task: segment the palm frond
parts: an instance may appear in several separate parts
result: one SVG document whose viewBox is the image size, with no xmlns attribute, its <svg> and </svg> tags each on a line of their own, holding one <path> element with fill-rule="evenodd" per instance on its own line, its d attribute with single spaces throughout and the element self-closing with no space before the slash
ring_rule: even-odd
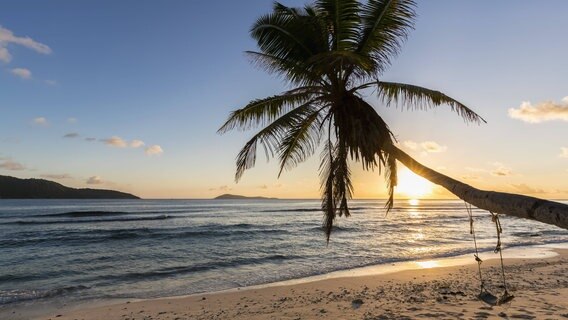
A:
<svg viewBox="0 0 568 320">
<path fill-rule="evenodd" d="M 252 64 L 266 71 L 271 74 L 277 74 L 283 77 L 287 81 L 301 86 L 318 85 L 324 86 L 328 85 L 320 74 L 315 73 L 305 62 L 298 62 L 280 58 L 269 54 L 252 51 L 246 51 L 245 53 L 249 58 Z"/>
<path fill-rule="evenodd" d="M 356 47 L 359 36 L 359 27 L 360 23 L 359 12 L 360 3 L 356 0 L 319 0 L 315 2 L 315 7 L 324 18 L 327 24 L 330 37 L 331 47 L 331 51 L 353 51 Z"/>
<path fill-rule="evenodd" d="M 306 66 L 316 74 L 325 74 L 332 70 L 340 75 L 344 70 L 349 69 L 354 70 L 357 75 L 364 75 L 367 71 L 375 68 L 375 62 L 367 56 L 362 55 L 346 50 L 341 51 L 337 50 L 336 51 L 324 52 L 313 56 L 305 61 Z"/>
<path fill-rule="evenodd" d="M 218 133 L 223 133 L 235 129 L 247 130 L 253 127 L 266 125 L 292 109 L 314 98 L 317 88 L 309 87 L 301 87 L 283 93 L 283 94 L 273 96 L 262 99 L 253 100 L 243 108 L 233 111 L 226 122 L 218 129 Z"/>
<path fill-rule="evenodd" d="M 314 17 L 297 9 L 291 9 L 277 3 L 273 12 L 264 16 L 260 17 L 252 27 L 250 32 L 252 37 L 256 40 L 258 45 L 262 52 L 282 59 L 298 62 L 300 62 L 314 54 L 328 50 L 327 41 L 325 37 L 325 30 L 319 30 L 319 23 L 314 23 Z"/>
<path fill-rule="evenodd" d="M 334 146 L 330 140 L 322 153 L 322 161 L 320 165 L 320 172 L 322 192 L 322 209 L 324 213 L 324 217 L 322 225 L 328 243 L 333 229 L 333 224 L 336 216 L 350 216 L 348 201 L 352 196 L 351 172 L 348 163 L 347 147 L 340 137 Z"/>
<path fill-rule="evenodd" d="M 316 110 L 311 114 L 306 116 L 304 120 L 298 123 L 287 132 L 285 136 L 281 141 L 279 149 L 280 165 L 280 170 L 277 177 L 280 177 L 284 169 L 289 170 L 295 167 L 300 163 L 304 161 L 312 155 L 318 147 L 321 139 L 322 131 L 321 132 L 322 117 L 321 113 L 325 106 Z"/>
<path fill-rule="evenodd" d="M 267 159 L 273 158 L 280 145 L 280 141 L 286 137 L 286 133 L 304 121 L 311 114 L 316 110 L 312 104 L 317 100 L 311 100 L 281 116 L 256 134 L 246 143 L 237 156 L 236 161 L 237 170 L 236 168 L 235 180 L 238 182 L 242 176 L 245 170 L 252 168 L 256 164 L 257 146 L 259 142 L 263 146 Z"/>
<path fill-rule="evenodd" d="M 377 164 L 376 159 L 378 150 L 381 150 L 382 146 L 386 144 L 392 143 L 393 135 L 385 121 L 380 117 L 371 105 L 361 98 L 354 94 L 350 94 L 345 96 L 341 103 L 333 107 L 336 132 L 337 136 L 341 137 L 346 145 L 350 158 L 358 162 L 361 162 L 365 170 L 369 169 L 373 170 Z"/>
<path fill-rule="evenodd" d="M 388 106 L 393 103 L 406 105 L 407 109 L 429 109 L 444 104 L 449 105 L 451 109 L 463 118 L 465 122 L 487 123 L 484 119 L 472 110 L 460 102 L 438 91 L 433 90 L 413 85 L 390 82 L 384 82 L 380 81 L 378 84 L 378 94 Z"/>
<path fill-rule="evenodd" d="M 385 160 L 384 159 L 385 167 L 385 178 L 387 185 L 388 194 L 389 196 L 385 206 L 387 210 L 387 214 L 393 208 L 394 204 L 394 190 L 396 186 L 398 181 L 397 174 L 397 165 L 395 156 L 391 154 L 386 152 L 382 152 L 382 156 Z"/>
<path fill-rule="evenodd" d="M 381 73 L 390 65 L 391 59 L 395 57 L 399 52 L 403 43 L 406 39 L 409 31 L 413 28 L 415 17 L 415 2 L 412 0 L 369 0 L 362 8 L 361 12 L 362 28 L 362 33 L 357 52 L 370 55 L 373 59 L 377 61 L 377 72 Z"/>
</svg>

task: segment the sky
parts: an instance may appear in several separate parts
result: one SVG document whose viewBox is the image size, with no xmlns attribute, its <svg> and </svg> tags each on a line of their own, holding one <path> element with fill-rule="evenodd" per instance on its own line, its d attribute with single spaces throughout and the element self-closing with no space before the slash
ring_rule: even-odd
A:
<svg viewBox="0 0 568 320">
<path fill-rule="evenodd" d="M 273 2 L 261 0 L 233 1 L 137 1 L 3 0 L 0 9 L 0 174 L 26 178 L 46 178 L 72 187 L 117 189 L 146 198 L 209 198 L 225 193 L 292 198 L 316 198 L 320 196 L 317 156 L 278 178 L 277 161 L 266 162 L 263 154 L 237 185 L 234 181 L 235 157 L 252 132 L 215 133 L 230 113 L 251 100 L 283 92 L 288 84 L 252 66 L 242 52 L 257 49 L 248 29 L 259 16 L 269 12 Z M 385 80 L 409 83 L 439 90 L 465 103 L 488 121 L 484 125 L 466 124 L 445 105 L 429 111 L 408 111 L 382 105 L 372 94 L 366 97 L 389 124 L 404 150 L 426 165 L 479 188 L 525 194 L 550 199 L 568 199 L 568 81 L 567 1 L 561 0 L 542 2 L 525 0 L 473 1 L 418 1 L 416 25 L 397 59 L 383 76 Z M 354 163 L 354 198 L 384 198 L 387 190 L 379 172 L 366 172 Z M 451 198 L 450 194 L 437 186 L 415 196 L 427 198 Z M 396 196 L 413 197 L 403 190 L 418 183 L 401 165 L 401 174 L 407 177 Z M 281 1 L 288 6 L 300 6 L 306 1 Z"/>
</svg>

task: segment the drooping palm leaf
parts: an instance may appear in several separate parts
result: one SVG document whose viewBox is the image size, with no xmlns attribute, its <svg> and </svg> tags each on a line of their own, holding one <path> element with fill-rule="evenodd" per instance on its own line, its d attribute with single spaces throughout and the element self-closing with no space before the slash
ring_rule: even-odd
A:
<svg viewBox="0 0 568 320">
<path fill-rule="evenodd" d="M 482 122 L 487 123 L 484 119 L 472 110 L 460 102 L 438 91 L 433 90 L 413 85 L 391 82 L 386 82 L 380 81 L 378 84 L 378 94 L 388 106 L 393 103 L 403 105 L 409 109 L 429 109 L 444 104 L 449 105 L 451 109 L 463 118 L 467 122 Z"/>
<path fill-rule="evenodd" d="M 260 131 L 249 140 L 241 150 L 238 155 L 236 160 L 237 168 L 234 180 L 239 181 L 244 171 L 253 167 L 256 162 L 257 146 L 259 142 L 263 146 L 267 159 L 273 158 L 279 148 L 281 140 L 285 138 L 288 131 L 294 128 L 306 120 L 316 110 L 312 104 L 316 101 L 312 100 L 292 110 L 280 117 Z"/>
<path fill-rule="evenodd" d="M 311 156 L 315 152 L 319 145 L 322 133 L 321 130 L 322 122 L 320 110 L 315 110 L 304 118 L 304 120 L 298 123 L 286 133 L 285 137 L 282 138 L 279 147 L 280 169 L 278 176 L 279 178 L 284 169 L 290 170 Z"/>
<path fill-rule="evenodd" d="M 223 133 L 235 129 L 246 130 L 256 126 L 263 126 L 271 122 L 301 104 L 314 98 L 317 88 L 305 87 L 301 87 L 289 91 L 282 94 L 269 97 L 262 99 L 253 100 L 243 108 L 233 111 L 230 115 L 228 119 L 221 127 L 217 133 Z"/>
</svg>

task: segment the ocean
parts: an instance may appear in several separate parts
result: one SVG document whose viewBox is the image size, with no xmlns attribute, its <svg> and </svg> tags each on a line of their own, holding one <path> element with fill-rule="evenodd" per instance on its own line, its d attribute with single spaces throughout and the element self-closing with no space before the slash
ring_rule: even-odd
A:
<svg viewBox="0 0 568 320">
<path fill-rule="evenodd" d="M 469 229 L 468 215 L 462 201 L 423 200 L 417 201 L 397 200 L 394 208 L 386 217 L 383 200 L 351 200 L 352 217 L 339 219 L 328 245 L 321 228 L 322 215 L 319 200 L 0 200 L 0 309 L 14 308 L 40 304 L 68 304 L 115 299 L 135 299 L 182 295 L 215 291 L 301 278 L 359 267 L 405 261 L 455 256 L 474 252 L 474 248 Z M 556 227 L 503 215 L 500 220 L 504 230 L 502 239 L 505 250 L 509 247 L 568 242 L 568 231 Z M 495 227 L 488 212 L 474 209 L 479 249 L 492 250 L 496 243 Z"/>
</svg>

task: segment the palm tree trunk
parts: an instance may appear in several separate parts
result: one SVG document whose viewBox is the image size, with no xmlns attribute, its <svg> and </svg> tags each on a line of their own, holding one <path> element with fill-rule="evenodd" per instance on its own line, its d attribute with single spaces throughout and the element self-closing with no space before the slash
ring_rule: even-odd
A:
<svg viewBox="0 0 568 320">
<path fill-rule="evenodd" d="M 480 190 L 435 171 L 421 164 L 394 145 L 386 147 L 386 151 L 392 154 L 402 163 L 412 171 L 430 181 L 443 187 L 461 199 L 481 209 L 484 209 L 494 213 L 504 214 L 527 219 L 535 220 L 544 223 L 555 225 L 561 228 L 568 229 L 568 205 L 560 203 L 527 196 L 500 192 Z"/>
</svg>

